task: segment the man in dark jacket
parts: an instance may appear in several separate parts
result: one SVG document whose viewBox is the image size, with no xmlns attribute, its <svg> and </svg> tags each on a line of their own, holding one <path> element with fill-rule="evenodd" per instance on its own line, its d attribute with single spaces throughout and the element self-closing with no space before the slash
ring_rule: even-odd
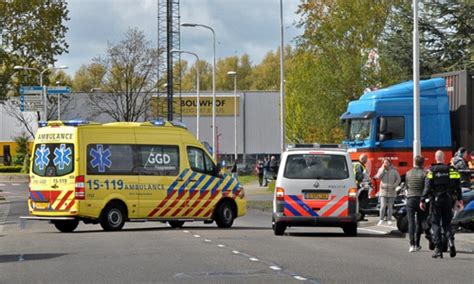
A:
<svg viewBox="0 0 474 284">
<path fill-rule="evenodd" d="M 454 234 L 451 228 L 451 222 L 452 218 L 454 201 L 459 202 L 462 208 L 462 193 L 459 185 L 460 175 L 451 167 L 444 163 L 444 153 L 439 149 L 435 154 L 436 164 L 433 164 L 428 173 L 425 182 L 425 186 L 420 203 L 420 208 L 425 211 L 425 199 L 431 198 L 433 240 L 436 247 L 432 258 L 443 258 L 442 239 L 442 229 L 449 241 L 450 253 L 451 258 L 456 256 L 456 251 L 454 243 Z"/>
<path fill-rule="evenodd" d="M 409 252 L 413 252 L 421 250 L 420 242 L 420 238 L 422 233 L 422 224 L 424 217 L 423 211 L 419 207 L 420 202 L 425 183 L 425 178 L 426 174 L 424 170 L 423 171 L 424 158 L 419 155 L 415 157 L 415 164 L 414 168 L 408 171 L 405 178 L 407 189 L 407 210 L 409 238 L 410 244 Z"/>
</svg>

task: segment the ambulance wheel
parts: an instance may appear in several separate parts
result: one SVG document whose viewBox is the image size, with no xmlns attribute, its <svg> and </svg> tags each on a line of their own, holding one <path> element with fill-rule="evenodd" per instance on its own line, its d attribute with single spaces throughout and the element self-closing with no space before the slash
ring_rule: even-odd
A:
<svg viewBox="0 0 474 284">
<path fill-rule="evenodd" d="M 231 203 L 227 201 L 223 201 L 217 208 L 215 214 L 215 219 L 216 223 L 219 228 L 230 228 L 232 225 L 235 218 L 235 211 Z"/>
<path fill-rule="evenodd" d="M 77 220 L 57 220 L 59 221 L 54 221 L 54 223 L 53 223 L 56 228 L 57 229 L 61 232 L 67 233 L 68 232 L 72 232 L 78 227 L 79 221 Z"/>
<path fill-rule="evenodd" d="M 125 221 L 125 213 L 124 215 L 125 210 L 123 208 L 120 204 L 119 204 L 114 203 L 110 204 L 103 210 L 102 215 L 100 222 L 102 228 L 106 231 L 116 231 L 121 230 L 124 225 Z"/>
<path fill-rule="evenodd" d="M 184 224 L 186 222 L 182 221 L 168 221 L 169 226 L 172 228 L 181 228 Z"/>
<path fill-rule="evenodd" d="M 342 227 L 342 228 L 344 232 L 347 236 L 357 236 L 357 223 L 351 223 Z"/>
<path fill-rule="evenodd" d="M 273 226 L 274 233 L 276 236 L 280 236 L 284 235 L 284 233 L 287 227 L 286 225 L 280 222 L 275 222 Z"/>
</svg>

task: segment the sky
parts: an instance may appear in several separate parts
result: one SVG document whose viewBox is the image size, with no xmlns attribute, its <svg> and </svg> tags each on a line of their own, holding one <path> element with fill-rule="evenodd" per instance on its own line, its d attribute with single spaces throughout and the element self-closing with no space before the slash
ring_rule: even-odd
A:
<svg viewBox="0 0 474 284">
<path fill-rule="evenodd" d="M 258 64 L 267 52 L 276 49 L 280 44 L 280 0 L 180 0 L 181 23 L 199 23 L 213 27 L 216 33 L 217 45 L 216 50 L 217 58 L 249 54 L 252 64 Z M 66 71 L 72 77 L 82 64 L 89 64 L 94 57 L 104 54 L 108 44 L 120 41 L 129 27 L 144 31 L 147 37 L 155 46 L 157 42 L 157 0 L 67 0 L 70 20 L 65 23 L 69 29 L 66 36 L 69 47 L 69 52 L 57 57 L 56 66 L 65 65 L 69 67 Z M 197 53 L 201 58 L 212 62 L 212 39 L 211 34 L 207 29 L 181 27 L 181 49 Z M 290 44 L 294 45 L 294 38 L 303 31 L 295 26 L 299 16 L 295 13 L 300 0 L 284 0 L 283 9 L 285 45 Z M 194 60 L 183 55 L 183 59 L 190 61 Z"/>
</svg>

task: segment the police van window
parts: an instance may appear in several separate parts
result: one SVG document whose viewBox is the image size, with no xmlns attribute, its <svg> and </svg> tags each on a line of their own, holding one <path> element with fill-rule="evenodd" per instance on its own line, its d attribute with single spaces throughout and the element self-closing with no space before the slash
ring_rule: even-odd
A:
<svg viewBox="0 0 474 284">
<path fill-rule="evenodd" d="M 187 149 L 188 157 L 191 169 L 196 172 L 205 173 L 206 173 L 206 168 L 204 162 L 204 153 L 201 149 L 193 147 L 188 147 Z"/>
<path fill-rule="evenodd" d="M 137 169 L 139 169 L 139 173 L 145 175 L 170 176 L 176 176 L 179 172 L 179 150 L 178 146 L 171 146 L 149 145 L 137 145 L 138 161 Z"/>
<path fill-rule="evenodd" d="M 49 143 L 45 144 L 36 144 L 33 155 L 33 172 L 39 176 L 48 177 L 52 177 L 63 176 L 70 173 L 74 171 L 74 148 L 73 144 L 63 143 Z"/>
<path fill-rule="evenodd" d="M 349 178 L 349 170 L 347 165 L 345 156 L 341 155 L 306 154 L 294 154 L 287 157 L 284 174 L 285 178 L 292 179 L 323 179 L 340 180 Z"/>
<path fill-rule="evenodd" d="M 137 171 L 134 165 L 134 158 L 133 147 L 132 145 L 114 144 L 91 144 L 87 146 L 87 174 L 96 175 L 136 175 Z"/>
<path fill-rule="evenodd" d="M 383 140 L 395 140 L 404 139 L 405 137 L 405 124 L 404 117 L 383 117 L 386 121 L 386 129 L 384 133 L 386 138 Z"/>
</svg>

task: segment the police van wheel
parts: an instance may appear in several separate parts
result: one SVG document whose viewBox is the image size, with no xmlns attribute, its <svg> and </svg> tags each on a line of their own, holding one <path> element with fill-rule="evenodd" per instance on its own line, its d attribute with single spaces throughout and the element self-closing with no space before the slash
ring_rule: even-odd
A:
<svg viewBox="0 0 474 284">
<path fill-rule="evenodd" d="M 57 229 L 61 232 L 72 232 L 78 227 L 79 221 L 77 220 L 57 220 L 59 221 L 54 221 L 54 223 L 53 223 L 56 228 Z"/>
<path fill-rule="evenodd" d="M 216 223 L 219 228 L 230 228 L 232 225 L 235 218 L 235 211 L 231 203 L 229 202 L 224 202 L 220 204 L 216 210 L 215 215 L 215 219 Z"/>
<path fill-rule="evenodd" d="M 343 227 L 342 228 L 345 234 L 345 235 L 350 236 L 357 236 L 357 223 L 351 223 L 349 224 L 348 224 Z"/>
<path fill-rule="evenodd" d="M 100 223 L 102 228 L 106 231 L 116 231 L 121 230 L 124 225 L 125 221 L 125 216 L 124 212 L 125 210 L 118 204 L 110 204 L 103 211 Z"/>
<path fill-rule="evenodd" d="M 168 221 L 169 226 L 172 228 L 179 228 L 183 227 L 183 226 L 185 222 L 183 221 Z"/>
<path fill-rule="evenodd" d="M 286 229 L 287 226 L 284 224 L 280 222 L 275 222 L 273 226 L 274 234 L 278 236 L 283 236 Z"/>
</svg>

